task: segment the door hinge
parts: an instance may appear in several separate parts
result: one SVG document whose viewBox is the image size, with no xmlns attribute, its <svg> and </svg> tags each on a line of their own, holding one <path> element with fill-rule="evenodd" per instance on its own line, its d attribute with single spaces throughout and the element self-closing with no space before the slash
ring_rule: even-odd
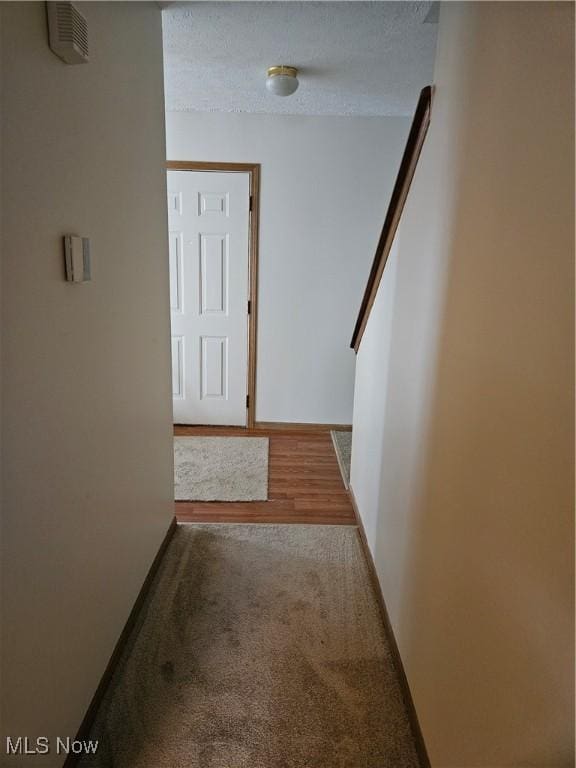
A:
<svg viewBox="0 0 576 768">
<path fill-rule="evenodd" d="M 249 316 L 251 313 L 251 300 L 248 300 L 247 313 Z"/>
<path fill-rule="evenodd" d="M 249 211 L 252 212 L 253 210 L 253 197 L 251 194 L 249 197 Z"/>
<path fill-rule="evenodd" d="M 247 395 L 246 398 L 246 407 L 248 410 L 249 406 L 249 395 Z"/>
</svg>

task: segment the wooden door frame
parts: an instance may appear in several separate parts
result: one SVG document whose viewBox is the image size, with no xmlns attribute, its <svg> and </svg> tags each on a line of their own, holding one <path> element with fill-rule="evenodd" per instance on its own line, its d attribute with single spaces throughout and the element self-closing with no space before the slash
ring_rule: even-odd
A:
<svg viewBox="0 0 576 768">
<path fill-rule="evenodd" d="M 255 424 L 257 339 L 257 307 L 259 235 L 260 191 L 260 164 L 252 163 L 210 162 L 202 161 L 166 161 L 166 169 L 173 171 L 232 172 L 248 173 L 250 201 L 249 206 L 249 280 L 248 347 L 247 398 L 247 428 L 253 428 Z"/>
</svg>

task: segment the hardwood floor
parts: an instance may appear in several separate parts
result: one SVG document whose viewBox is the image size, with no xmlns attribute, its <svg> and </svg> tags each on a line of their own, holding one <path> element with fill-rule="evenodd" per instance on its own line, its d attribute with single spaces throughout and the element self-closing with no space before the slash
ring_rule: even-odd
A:
<svg viewBox="0 0 576 768">
<path fill-rule="evenodd" d="M 270 442 L 269 465 L 269 500 L 264 502 L 175 502 L 177 522 L 210 522 L 297 523 L 355 525 L 356 521 L 349 494 L 343 483 L 329 430 L 325 432 L 302 429 L 248 429 L 224 427 L 175 426 L 173 434 L 183 436 L 268 436 Z"/>
</svg>

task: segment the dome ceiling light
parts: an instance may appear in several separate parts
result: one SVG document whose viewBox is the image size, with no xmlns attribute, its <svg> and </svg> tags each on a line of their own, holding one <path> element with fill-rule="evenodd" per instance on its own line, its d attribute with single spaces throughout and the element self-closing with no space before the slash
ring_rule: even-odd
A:
<svg viewBox="0 0 576 768">
<path fill-rule="evenodd" d="M 273 94 L 277 96 L 288 96 L 294 93 L 298 89 L 299 83 L 297 78 L 298 68 L 285 65 L 277 65 L 268 68 L 267 73 L 266 88 Z"/>
</svg>

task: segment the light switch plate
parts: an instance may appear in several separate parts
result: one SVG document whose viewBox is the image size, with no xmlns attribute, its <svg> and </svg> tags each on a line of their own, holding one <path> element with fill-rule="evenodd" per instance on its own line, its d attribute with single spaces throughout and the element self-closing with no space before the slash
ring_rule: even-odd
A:
<svg viewBox="0 0 576 768">
<path fill-rule="evenodd" d="M 67 281 L 78 283 L 87 282 L 91 280 L 91 269 L 90 246 L 90 239 L 72 235 L 65 235 L 64 240 L 65 264 Z"/>
</svg>

